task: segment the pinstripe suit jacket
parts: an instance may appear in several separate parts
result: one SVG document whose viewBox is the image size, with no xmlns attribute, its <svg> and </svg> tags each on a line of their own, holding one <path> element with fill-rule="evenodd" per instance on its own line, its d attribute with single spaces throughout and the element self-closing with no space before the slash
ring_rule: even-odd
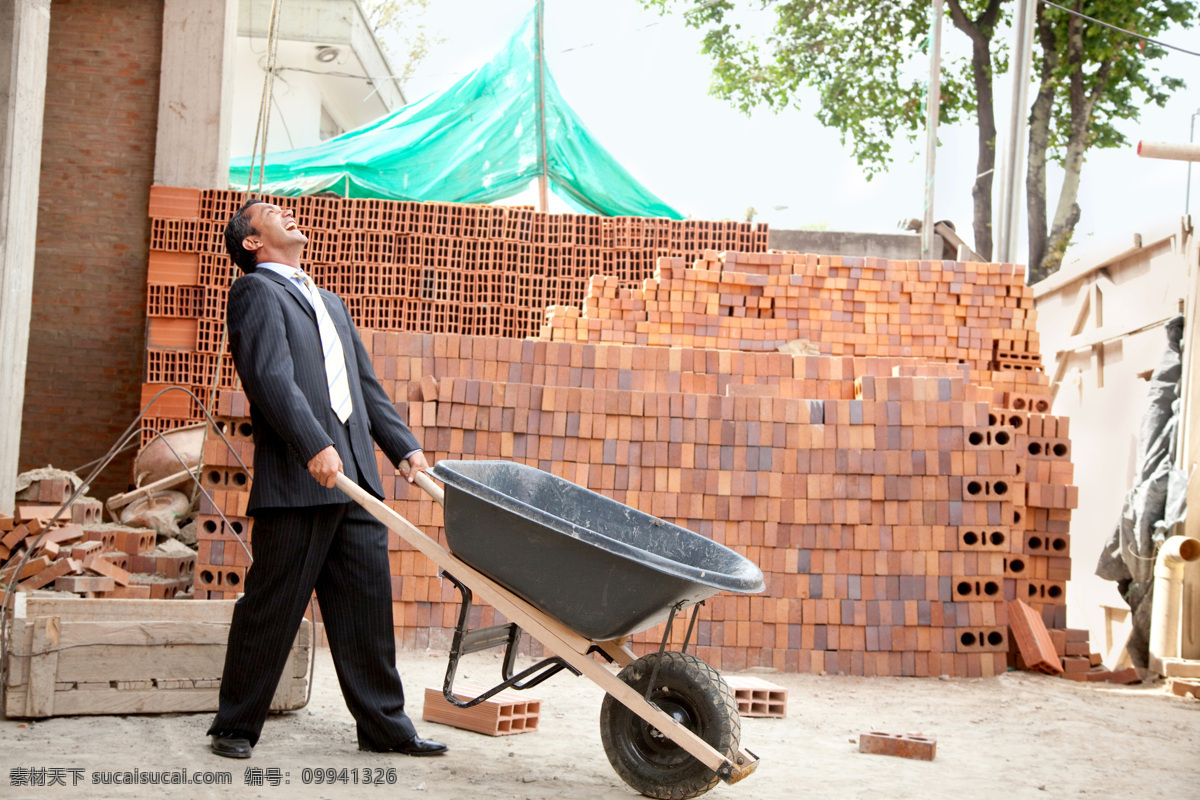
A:
<svg viewBox="0 0 1200 800">
<path fill-rule="evenodd" d="M 373 438 L 394 464 L 420 446 L 376 378 L 368 356 L 343 301 L 334 293 L 319 290 L 341 339 L 354 412 L 343 425 L 331 408 L 321 343 L 314 310 L 296 285 L 267 269 L 242 275 L 232 285 L 228 299 L 227 320 L 231 352 L 246 395 L 250 402 L 255 444 L 254 479 L 247 512 L 274 507 L 301 507 L 350 501 L 340 490 L 323 488 L 307 471 L 307 462 L 320 451 L 333 444 L 342 460 L 345 474 L 381 499 L 382 488 L 374 454 Z"/>
</svg>

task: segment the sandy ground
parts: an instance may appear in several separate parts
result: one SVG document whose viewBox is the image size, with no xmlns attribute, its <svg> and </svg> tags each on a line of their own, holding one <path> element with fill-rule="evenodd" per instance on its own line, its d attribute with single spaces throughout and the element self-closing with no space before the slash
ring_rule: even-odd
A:
<svg viewBox="0 0 1200 800">
<path fill-rule="evenodd" d="M 1075 683 L 1022 672 L 978 680 L 900 679 L 755 673 L 789 689 L 787 719 L 743 719 L 742 744 L 762 756 L 759 770 L 737 786 L 717 786 L 709 798 L 1048 798 L 1087 797 L 1200 798 L 1200 701 L 1169 696 L 1162 685 L 1130 687 Z M 424 686 L 440 686 L 446 658 L 440 653 L 402 653 L 399 665 L 421 735 L 449 743 L 449 755 L 422 759 L 357 752 L 352 721 L 341 699 L 328 651 L 319 649 L 312 702 L 299 712 L 272 717 L 250 761 L 231 761 L 211 755 L 204 734 L 210 714 L 56 718 L 38 722 L 0 720 L 0 798 L 160 797 L 165 787 L 94 785 L 105 771 L 229 772 L 232 783 L 223 787 L 195 785 L 165 788 L 174 798 L 434 798 L 599 799 L 635 797 L 608 764 L 599 737 L 598 718 L 602 692 L 587 679 L 561 674 L 529 692 L 543 701 L 539 731 L 496 739 L 419 720 Z M 920 733 L 937 738 L 937 760 L 926 762 L 857 753 L 857 733 L 871 730 Z M 303 781 L 303 768 L 396 769 L 394 785 L 317 785 Z M 459 677 L 479 686 L 499 675 L 498 660 L 479 653 L 460 666 Z M 14 786 L 21 769 L 58 770 L 67 786 Z M 279 785 L 247 785 L 248 766 L 278 777 Z"/>
</svg>

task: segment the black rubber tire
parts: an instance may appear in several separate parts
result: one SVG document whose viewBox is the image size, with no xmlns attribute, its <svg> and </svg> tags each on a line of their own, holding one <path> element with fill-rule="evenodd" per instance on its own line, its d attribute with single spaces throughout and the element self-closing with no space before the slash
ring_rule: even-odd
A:
<svg viewBox="0 0 1200 800">
<path fill-rule="evenodd" d="M 663 800 L 683 800 L 704 794 L 719 782 L 717 774 L 648 724 L 610 695 L 606 695 L 601 708 L 600 725 L 601 738 L 607 756 L 617 774 L 632 788 L 644 795 Z M 715 670 L 695 656 L 677 652 L 665 652 L 649 699 L 670 714 L 731 761 L 737 756 L 740 740 L 740 720 L 734 695 Z M 639 659 L 622 670 L 618 677 L 641 695 L 645 696 L 658 654 L 654 653 Z"/>
</svg>

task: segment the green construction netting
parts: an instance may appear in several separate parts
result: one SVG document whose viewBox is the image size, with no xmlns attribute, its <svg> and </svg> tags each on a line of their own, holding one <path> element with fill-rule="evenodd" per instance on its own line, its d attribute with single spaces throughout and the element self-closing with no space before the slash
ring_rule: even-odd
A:
<svg viewBox="0 0 1200 800">
<path fill-rule="evenodd" d="M 546 167 L 552 190 L 577 210 L 613 216 L 624 215 L 682 219 L 681 215 L 639 184 L 595 139 L 563 99 L 548 69 L 538 70 L 536 12 L 530 13 L 504 48 L 493 59 L 446 90 L 410 104 L 378 120 L 317 145 L 267 156 L 262 192 L 290 196 L 332 191 L 347 197 L 471 203 L 488 203 L 519 193 L 540 175 L 542 139 L 538 109 L 539 71 L 544 78 Z M 251 182 L 249 157 L 231 162 L 230 184 L 242 190 Z M 256 165 L 252 185 L 257 188 L 259 171 Z"/>
</svg>

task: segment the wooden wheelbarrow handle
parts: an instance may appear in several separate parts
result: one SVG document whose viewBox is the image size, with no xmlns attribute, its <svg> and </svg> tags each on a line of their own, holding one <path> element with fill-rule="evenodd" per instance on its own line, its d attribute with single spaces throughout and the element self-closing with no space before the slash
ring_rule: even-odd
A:
<svg viewBox="0 0 1200 800">
<path fill-rule="evenodd" d="M 442 488 L 438 486 L 428 474 L 424 472 L 418 472 L 415 477 L 415 482 L 417 486 L 426 492 L 431 498 L 444 507 L 444 492 Z M 406 459 L 401 461 L 401 466 L 407 471 L 411 471 L 411 466 Z"/>
</svg>

